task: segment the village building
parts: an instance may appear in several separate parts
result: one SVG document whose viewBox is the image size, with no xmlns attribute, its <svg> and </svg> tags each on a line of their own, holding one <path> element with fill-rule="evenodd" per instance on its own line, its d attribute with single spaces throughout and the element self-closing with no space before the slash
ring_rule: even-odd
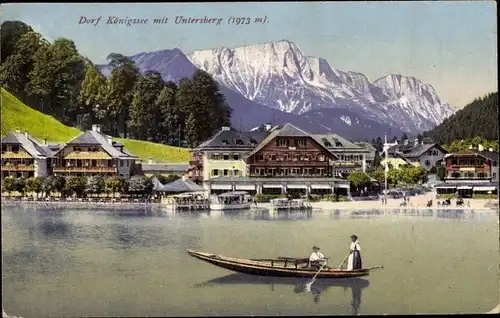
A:
<svg viewBox="0 0 500 318">
<path fill-rule="evenodd" d="M 365 153 L 365 162 L 366 168 L 370 169 L 375 168 L 375 159 L 377 155 L 378 151 L 371 143 L 367 142 L 354 142 L 355 145 L 365 149 L 368 153 Z"/>
<path fill-rule="evenodd" d="M 26 132 L 10 132 L 6 137 L 1 139 L 2 150 L 1 155 L 1 169 L 2 177 L 12 176 L 15 177 L 42 177 L 47 176 L 50 172 L 51 160 L 52 152 L 48 146 L 31 136 Z"/>
<path fill-rule="evenodd" d="M 247 176 L 247 166 L 245 160 L 245 155 L 250 152 L 269 134 L 272 127 L 269 126 L 265 129 L 246 132 L 237 131 L 228 127 L 224 127 L 211 138 L 201 144 L 193 150 L 193 158 L 190 162 L 190 166 L 187 178 L 192 181 L 201 182 L 212 178 L 238 176 Z"/>
<path fill-rule="evenodd" d="M 463 197 L 471 197 L 475 194 L 489 194 L 496 193 L 498 188 L 498 152 L 494 152 L 493 149 L 484 150 L 481 145 L 476 149 L 471 149 L 447 154 L 444 159 L 444 165 L 445 169 L 444 182 L 435 186 L 438 194 L 450 194 L 457 193 Z"/>
<path fill-rule="evenodd" d="M 112 141 L 112 137 L 102 133 L 99 125 L 92 125 L 92 129 L 83 133 L 69 142 L 61 146 L 59 150 L 53 154 L 52 167 L 52 171 L 54 175 L 67 176 L 118 176 L 127 178 L 133 175 L 135 170 L 137 157 L 127 152 L 123 144 Z"/>
<path fill-rule="evenodd" d="M 318 142 L 318 136 L 313 136 L 290 124 L 272 127 L 268 125 L 263 129 L 257 129 L 247 132 L 238 132 L 225 127 L 212 138 L 195 149 L 194 158 L 198 159 L 198 165 L 202 170 L 204 187 L 211 193 L 217 193 L 240 190 L 251 193 L 276 194 L 294 193 L 307 194 L 332 194 L 347 195 L 349 191 L 349 181 L 334 177 L 335 169 L 335 163 L 340 159 L 322 143 Z M 359 169 L 364 165 L 360 162 Z"/>
<path fill-rule="evenodd" d="M 420 166 L 428 172 L 431 172 L 441 165 L 445 156 L 448 152 L 439 145 L 428 140 L 424 140 L 420 143 L 416 138 L 412 144 L 406 139 L 403 144 L 391 147 L 388 152 L 389 158 L 384 158 L 381 164 L 385 164 L 385 160 L 388 159 L 389 162 L 396 170 L 406 165 Z"/>
</svg>

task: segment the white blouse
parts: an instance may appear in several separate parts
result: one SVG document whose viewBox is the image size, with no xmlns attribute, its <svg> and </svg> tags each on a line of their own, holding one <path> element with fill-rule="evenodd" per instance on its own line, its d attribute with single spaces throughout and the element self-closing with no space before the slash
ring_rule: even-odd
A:
<svg viewBox="0 0 500 318">
<path fill-rule="evenodd" d="M 361 251 L 361 250 L 360 246 L 359 241 L 354 241 L 356 242 L 352 242 L 350 248 L 351 250 L 355 250 L 355 249 L 359 251 Z"/>
</svg>

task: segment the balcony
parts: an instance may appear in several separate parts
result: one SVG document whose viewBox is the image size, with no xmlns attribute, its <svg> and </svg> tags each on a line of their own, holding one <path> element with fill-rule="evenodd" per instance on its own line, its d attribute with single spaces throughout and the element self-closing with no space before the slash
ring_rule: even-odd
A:
<svg viewBox="0 0 500 318">
<path fill-rule="evenodd" d="M 1 171 L 35 171 L 35 169 L 36 169 L 34 165 L 3 165 L 5 166 L 1 166 Z"/>
<path fill-rule="evenodd" d="M 116 173 L 118 168 L 114 167 L 53 167 L 53 172 L 64 173 L 76 172 L 83 173 Z"/>
<path fill-rule="evenodd" d="M 262 175 L 260 174 L 250 174 L 249 177 L 256 178 L 291 178 L 289 179 L 298 178 L 331 178 L 334 176 L 331 174 L 310 174 L 306 175 L 300 174 L 295 174 L 281 175 L 275 174 L 277 175 L 267 174 Z"/>
</svg>

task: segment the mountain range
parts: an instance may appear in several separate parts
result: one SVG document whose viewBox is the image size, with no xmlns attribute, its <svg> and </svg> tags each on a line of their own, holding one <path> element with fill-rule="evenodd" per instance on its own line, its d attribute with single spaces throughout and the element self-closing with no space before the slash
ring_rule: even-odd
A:
<svg viewBox="0 0 500 318">
<path fill-rule="evenodd" d="M 441 101 L 433 87 L 413 77 L 391 74 L 371 82 L 364 74 L 353 72 L 345 72 L 334 68 L 323 58 L 305 56 L 295 43 L 286 40 L 265 43 L 234 48 L 219 48 L 207 50 L 199 50 L 186 54 L 177 49 L 140 53 L 130 57 L 142 73 L 148 70 L 158 71 L 166 81 L 178 81 L 182 78 L 191 77 L 198 68 L 209 73 L 219 84 L 228 104 L 233 108 L 232 123 L 234 127 L 244 130 L 269 122 L 276 124 L 291 123 L 312 133 L 318 133 L 332 131 L 352 139 L 365 139 L 386 134 L 399 137 L 404 133 L 416 134 L 433 128 L 455 112 L 451 106 Z M 100 70 L 106 77 L 112 69 L 106 65 L 100 65 Z"/>
</svg>

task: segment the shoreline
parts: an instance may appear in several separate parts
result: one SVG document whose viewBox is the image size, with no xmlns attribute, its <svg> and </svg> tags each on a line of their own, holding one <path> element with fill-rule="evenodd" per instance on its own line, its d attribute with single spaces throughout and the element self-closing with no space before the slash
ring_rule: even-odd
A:
<svg viewBox="0 0 500 318">
<path fill-rule="evenodd" d="M 471 200 L 470 206 L 466 206 L 458 207 L 453 205 L 445 207 L 441 206 L 439 207 L 435 206 L 429 207 L 425 206 L 426 199 L 422 197 L 420 205 L 415 199 L 415 204 L 411 204 L 407 206 L 400 206 L 401 200 L 391 199 L 387 199 L 387 205 L 383 204 L 379 201 L 356 201 L 334 202 L 323 201 L 319 202 L 308 202 L 316 212 L 340 210 L 344 211 L 369 210 L 394 211 L 394 210 L 407 211 L 448 211 L 452 210 L 461 211 L 489 213 L 499 212 L 499 208 L 491 206 L 483 206 L 490 200 L 482 199 Z M 100 208 L 105 208 L 114 210 L 125 209 L 140 209 L 149 208 L 161 210 L 166 212 L 171 211 L 171 207 L 165 203 L 145 202 L 115 202 L 63 201 L 30 201 L 8 200 L 2 200 L 1 207 L 9 207 L 24 206 L 61 208 L 72 207 L 83 209 Z M 251 210 L 267 210 L 271 207 L 271 203 L 259 203 L 256 205 L 251 206 Z"/>
</svg>

